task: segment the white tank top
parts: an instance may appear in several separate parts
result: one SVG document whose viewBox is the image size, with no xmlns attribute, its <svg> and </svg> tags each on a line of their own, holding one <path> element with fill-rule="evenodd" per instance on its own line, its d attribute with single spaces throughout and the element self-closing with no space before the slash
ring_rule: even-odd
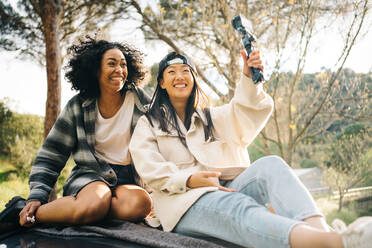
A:
<svg viewBox="0 0 372 248">
<path fill-rule="evenodd" d="M 131 159 L 129 151 L 129 144 L 131 136 L 130 131 L 133 113 L 134 105 L 134 97 L 133 92 L 127 91 L 126 94 L 125 99 L 121 107 L 113 117 L 105 119 L 100 113 L 97 101 L 97 116 L 95 124 L 95 149 L 98 156 L 102 159 L 109 163 L 123 165 L 127 165 L 131 163 Z"/>
</svg>

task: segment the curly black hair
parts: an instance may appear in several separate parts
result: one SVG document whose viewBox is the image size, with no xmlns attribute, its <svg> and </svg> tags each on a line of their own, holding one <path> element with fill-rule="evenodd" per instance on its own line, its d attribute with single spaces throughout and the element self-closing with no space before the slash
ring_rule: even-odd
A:
<svg viewBox="0 0 372 248">
<path fill-rule="evenodd" d="M 131 84 L 139 85 L 137 84 L 144 79 L 146 73 L 145 68 L 143 65 L 143 53 L 130 45 L 125 43 L 111 42 L 104 40 L 98 40 L 94 39 L 89 36 L 86 36 L 86 40 L 79 40 L 79 44 L 70 46 L 67 51 L 72 55 L 65 68 L 66 72 L 65 77 L 72 85 L 72 89 L 77 90 L 82 97 L 91 98 L 96 98 L 100 96 L 99 75 L 103 54 L 108 50 L 115 48 L 119 49 L 123 54 L 127 62 L 128 76 L 125 85 L 121 91 L 122 95 L 125 91 L 127 86 Z"/>
</svg>

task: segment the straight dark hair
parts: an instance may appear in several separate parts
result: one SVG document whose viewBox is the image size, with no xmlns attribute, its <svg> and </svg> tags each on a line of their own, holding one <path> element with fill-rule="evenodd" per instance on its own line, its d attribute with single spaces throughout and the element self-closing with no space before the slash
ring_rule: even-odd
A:
<svg viewBox="0 0 372 248">
<path fill-rule="evenodd" d="M 158 83 L 153 96 L 150 105 L 149 109 L 146 113 L 146 116 L 152 126 L 153 126 L 152 118 L 158 120 L 160 125 L 160 129 L 165 132 L 170 133 L 171 128 L 175 128 L 178 134 L 178 138 L 179 138 L 183 145 L 187 146 L 185 139 L 178 124 L 176 112 L 169 98 L 169 96 L 166 90 L 161 88 L 159 81 Z M 185 126 L 187 130 L 190 128 L 191 122 L 191 118 L 197 107 L 199 106 L 202 110 L 207 120 L 207 124 L 202 121 L 204 130 L 205 140 L 214 139 L 213 135 L 212 130 L 213 125 L 209 108 L 207 106 L 208 98 L 197 83 L 193 70 L 191 70 L 192 75 L 194 83 L 193 88 L 187 102 L 186 111 L 185 122 Z"/>
</svg>

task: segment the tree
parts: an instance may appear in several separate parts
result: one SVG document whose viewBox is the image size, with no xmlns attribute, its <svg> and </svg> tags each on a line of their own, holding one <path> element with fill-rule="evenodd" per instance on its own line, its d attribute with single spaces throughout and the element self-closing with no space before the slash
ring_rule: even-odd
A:
<svg viewBox="0 0 372 248">
<path fill-rule="evenodd" d="M 24 56 L 33 58 L 39 61 L 39 63 L 46 66 L 47 76 L 47 97 L 44 127 L 44 138 L 47 136 L 60 112 L 61 86 L 61 67 L 63 55 L 62 56 L 61 51 L 71 44 L 74 39 L 80 35 L 100 28 L 104 29 L 120 17 L 121 19 L 126 11 L 126 2 L 122 1 L 104 0 L 105 1 L 95 0 L 91 1 L 83 0 L 75 1 L 53 0 L 18 0 L 16 6 L 1 2 L 0 5 L 1 29 L 0 38 L 0 48 L 8 51 L 13 50 L 18 51 L 20 56 Z M 18 43 L 13 41 L 18 39 Z"/>
<path fill-rule="evenodd" d="M 352 1 L 291 1 L 277 0 L 255 1 L 231 0 L 205 1 L 177 1 L 159 0 L 156 9 L 150 6 L 142 6 L 138 1 L 132 0 L 131 3 L 141 17 L 142 27 L 147 40 L 160 40 L 176 51 L 191 55 L 197 65 L 197 70 L 204 83 L 225 103 L 232 97 L 240 70 L 238 53 L 240 38 L 230 23 L 232 18 L 239 13 L 244 14 L 251 22 L 258 40 L 262 45 L 261 50 L 271 55 L 273 72 L 267 80 L 268 91 L 273 97 L 276 104 L 272 118 L 260 135 L 260 144 L 252 144 L 264 154 L 271 154 L 277 151 L 288 163 L 292 165 L 293 155 L 298 145 L 324 132 L 334 122 L 331 117 L 326 118 L 329 122 L 322 121 L 325 114 L 324 110 L 328 103 L 339 100 L 331 97 L 339 95 L 333 91 L 336 87 L 344 65 L 361 30 L 369 8 L 368 0 Z M 333 29 L 335 21 L 339 21 L 341 17 L 346 19 L 345 24 L 345 35 L 344 46 L 335 67 L 319 76 L 318 81 L 322 83 L 320 88 L 314 88 L 310 89 L 313 98 L 307 98 L 304 90 L 300 92 L 300 87 L 304 87 L 304 69 L 310 48 L 316 33 L 323 29 Z M 295 71 L 291 74 L 285 74 L 281 73 L 288 59 L 298 62 Z M 218 77 L 211 77 L 217 73 Z"/>
<path fill-rule="evenodd" d="M 324 176 L 325 181 L 333 190 L 337 190 L 339 194 L 339 204 L 338 211 L 341 211 L 344 197 L 350 188 L 354 187 L 359 184 L 360 185 L 372 172 L 372 127 L 365 127 L 359 124 L 354 124 L 347 128 L 342 135 L 338 136 L 328 148 L 328 152 L 325 157 Z"/>
<path fill-rule="evenodd" d="M 49 0 L 19 0 L 16 7 L 5 3 L 0 4 L 0 12 L 2 25 L 0 39 L 0 48 L 9 51 L 18 51 L 19 57 L 25 57 L 36 59 L 41 65 L 45 65 L 47 70 L 47 80 L 48 86 L 46 108 L 44 137 L 46 137 L 54 123 L 60 111 L 60 101 L 61 89 L 60 85 L 61 77 L 61 66 L 66 48 L 78 37 L 86 33 L 106 28 L 116 20 L 124 15 L 126 11 L 126 2 L 109 0 L 101 1 L 87 1 L 83 0 L 77 1 Z"/>
<path fill-rule="evenodd" d="M 298 94 L 301 81 L 303 81 L 303 70 L 313 31 L 316 27 L 315 22 L 319 6 L 310 4 L 306 6 L 307 11 L 302 23 L 302 29 L 299 41 L 299 55 L 297 64 L 297 68 L 292 78 L 288 79 L 285 88 L 284 95 L 279 93 L 281 88 L 279 84 L 284 84 L 280 74 L 274 75 L 273 87 L 270 92 L 274 97 L 275 104 L 282 96 L 286 100 L 284 114 L 286 122 L 283 128 L 279 128 L 280 110 L 275 108 L 272 121 L 261 134 L 267 143 L 274 142 L 279 149 L 281 155 L 290 163 L 292 162 L 293 154 L 297 145 L 302 142 L 313 138 L 324 133 L 333 123 L 341 118 L 344 111 L 343 104 L 340 100 L 348 94 L 340 94 L 340 88 L 338 85 L 343 67 L 363 24 L 368 8 L 368 1 L 361 1 L 351 5 L 353 16 L 348 24 L 347 33 L 343 49 L 335 67 L 332 71 L 323 72 L 317 75 L 317 81 L 321 82 L 315 88 L 307 87 L 306 94 Z M 364 97 L 362 94 L 352 95 L 352 99 L 359 99 Z M 357 82 L 351 82 L 355 89 L 359 86 Z M 336 105 L 332 105 L 332 103 L 337 102 L 342 104 Z M 270 130 L 276 130 L 270 135 Z M 359 116 L 363 113 L 360 111 Z"/>
<path fill-rule="evenodd" d="M 315 153 L 323 148 L 321 147 L 332 139 L 327 136 L 333 137 L 342 130 L 342 127 L 357 122 L 368 122 L 368 118 L 371 114 L 371 109 L 369 108 L 371 96 L 371 85 L 366 82 L 361 75 L 346 69 L 340 71 L 337 79 L 335 79 L 334 83 L 330 88 L 329 83 L 332 72 L 328 70 L 317 73 L 309 74 L 302 74 L 292 98 L 292 103 L 285 99 L 290 98 L 290 84 L 285 83 L 293 80 L 293 75 L 286 73 L 280 73 L 279 75 L 282 85 L 270 90 L 276 94 L 275 101 L 275 110 L 272 118 L 261 134 L 261 138 L 258 146 L 260 150 L 266 150 L 290 156 L 299 164 L 306 159 L 314 159 Z M 292 155 L 289 151 L 293 151 Z M 289 113 L 291 113 L 291 119 Z"/>
</svg>

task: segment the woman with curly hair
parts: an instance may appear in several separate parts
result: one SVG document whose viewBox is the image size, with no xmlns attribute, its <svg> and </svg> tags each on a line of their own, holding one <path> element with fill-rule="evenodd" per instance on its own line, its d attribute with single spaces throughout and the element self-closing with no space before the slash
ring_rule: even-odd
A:
<svg viewBox="0 0 372 248">
<path fill-rule="evenodd" d="M 71 56 L 67 66 L 66 78 L 78 92 L 67 104 L 54 125 L 37 155 L 29 177 L 30 193 L 27 201 L 20 197 L 15 197 L 8 203 L 6 208 L 1 215 L 0 222 L 19 222 L 20 226 L 29 227 L 37 223 L 58 223 L 70 225 L 91 223 L 102 219 L 106 217 L 132 221 L 139 221 L 148 215 L 152 207 L 152 202 L 147 192 L 139 186 L 128 149 L 130 138 L 138 119 L 145 112 L 144 105 L 148 103 L 149 99 L 137 85 L 145 77 L 145 71 L 143 65 L 143 53 L 126 44 L 88 38 L 69 48 Z M 76 164 L 63 188 L 63 197 L 48 203 L 48 197 L 60 173 L 71 155 Z"/>
</svg>

